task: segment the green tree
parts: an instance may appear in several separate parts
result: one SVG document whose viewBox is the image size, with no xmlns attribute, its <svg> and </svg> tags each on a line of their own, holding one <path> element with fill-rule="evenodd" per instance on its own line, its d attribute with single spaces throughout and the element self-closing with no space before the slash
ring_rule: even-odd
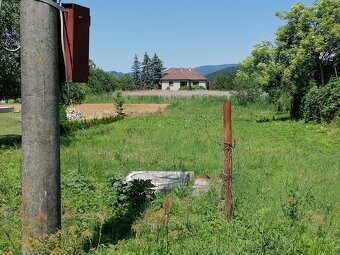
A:
<svg viewBox="0 0 340 255">
<path fill-rule="evenodd" d="M 155 53 L 151 61 L 151 77 L 154 88 L 159 88 L 161 84 L 161 80 L 163 76 L 163 72 L 165 69 L 163 65 L 163 63 L 156 53 Z"/>
<path fill-rule="evenodd" d="M 118 116 L 124 116 L 125 114 L 123 112 L 124 109 L 123 106 L 125 102 L 124 98 L 122 94 L 122 91 L 120 90 L 116 90 L 116 91 L 113 98 L 114 103 L 116 112 Z"/>
<path fill-rule="evenodd" d="M 14 0 L 12 1 L 7 1 L 0 3 L 0 100 L 3 99 L 7 100 L 20 98 L 21 94 L 20 79 L 20 55 L 18 51 L 8 51 L 14 49 L 18 49 L 19 43 L 19 19 L 20 15 L 19 10 L 19 0 Z"/>
<path fill-rule="evenodd" d="M 142 71 L 141 76 L 142 84 L 145 90 L 146 89 L 151 89 L 152 87 L 151 67 L 151 62 L 150 58 L 147 53 L 148 52 L 145 52 L 144 57 L 142 64 Z"/>
<path fill-rule="evenodd" d="M 135 90 L 136 88 L 133 78 L 129 75 L 127 74 L 125 75 L 116 79 L 118 79 L 119 88 L 124 91 L 129 90 Z"/>
<path fill-rule="evenodd" d="M 211 84 L 209 88 L 211 90 L 220 90 L 224 91 L 229 90 L 233 90 L 235 86 L 234 83 L 236 82 L 234 81 L 236 76 L 235 75 L 231 75 L 227 77 L 223 76 L 217 76 L 213 82 L 211 82 Z"/>
<path fill-rule="evenodd" d="M 269 91 L 269 84 L 271 84 L 271 78 L 272 78 L 270 70 L 275 69 L 275 64 L 273 60 L 274 52 L 274 48 L 272 44 L 268 41 L 264 41 L 254 46 L 256 47 L 252 50 L 251 56 L 245 59 L 240 65 L 239 70 L 236 75 L 234 88 L 236 97 L 238 98 L 241 103 L 245 103 L 256 100 L 259 95 L 264 91 Z"/>
<path fill-rule="evenodd" d="M 135 55 L 133 64 L 132 69 L 132 78 L 136 89 L 140 89 L 142 88 L 141 75 L 141 64 L 139 60 L 138 59 L 137 55 Z"/>
<path fill-rule="evenodd" d="M 337 76 L 337 71 L 339 67 L 340 35 L 340 0 L 319 0 L 312 7 L 307 7 L 302 4 L 297 4 L 292 7 L 290 11 L 277 13 L 278 17 L 288 22 L 279 28 L 277 32 L 276 45 L 274 46 L 267 42 L 263 42 L 255 46 L 250 57 L 247 58 L 241 65 L 236 78 L 236 87 L 242 91 L 258 89 L 268 93 L 272 101 L 277 101 L 279 107 L 282 101 L 289 105 L 291 118 L 301 118 L 303 111 L 302 106 L 305 96 L 313 86 L 321 87 L 329 81 L 332 76 Z"/>
<path fill-rule="evenodd" d="M 278 17 L 288 22 L 278 30 L 276 43 L 277 47 L 275 56 L 277 65 L 282 77 L 281 83 L 278 84 L 280 89 L 288 92 L 292 99 L 291 110 L 291 116 L 298 119 L 302 114 L 302 106 L 303 98 L 312 86 L 314 84 L 321 86 L 328 82 L 331 77 L 335 75 L 339 66 L 340 36 L 340 1 L 336 0 L 319 0 L 312 7 L 307 7 L 302 4 L 295 4 L 290 11 L 278 13 Z"/>
<path fill-rule="evenodd" d="M 88 86 L 93 94 L 100 94 L 108 92 L 112 92 L 117 88 L 119 87 L 119 82 L 117 77 L 106 72 L 95 65 L 93 61 L 90 60 L 90 72 L 89 77 Z"/>
</svg>

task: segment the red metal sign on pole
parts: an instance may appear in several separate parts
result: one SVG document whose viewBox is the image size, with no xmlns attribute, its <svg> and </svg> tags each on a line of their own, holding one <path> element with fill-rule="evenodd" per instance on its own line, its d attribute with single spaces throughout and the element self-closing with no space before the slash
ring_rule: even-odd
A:
<svg viewBox="0 0 340 255">
<path fill-rule="evenodd" d="M 232 142 L 232 136 L 231 113 L 231 101 L 226 101 L 223 106 L 224 118 L 224 174 L 224 181 L 225 199 L 224 210 L 226 217 L 231 218 L 233 217 L 233 207 L 232 184 L 232 151 L 233 147 Z"/>
<path fill-rule="evenodd" d="M 67 78 L 63 79 L 69 82 L 87 82 L 89 73 L 89 38 L 90 16 L 90 9 L 76 4 L 62 4 L 66 11 L 63 13 L 64 29 L 64 47 L 67 69 Z"/>
</svg>

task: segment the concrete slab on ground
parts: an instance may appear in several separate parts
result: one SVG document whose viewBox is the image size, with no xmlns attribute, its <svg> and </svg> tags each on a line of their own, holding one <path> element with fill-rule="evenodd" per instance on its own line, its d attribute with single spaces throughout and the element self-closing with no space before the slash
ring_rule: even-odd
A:
<svg viewBox="0 0 340 255">
<path fill-rule="evenodd" d="M 124 179 L 127 181 L 138 180 L 151 180 L 151 182 L 154 186 L 154 190 L 156 191 L 167 190 L 185 185 L 187 185 L 188 182 L 190 178 L 190 173 L 188 172 L 174 171 L 134 171 L 136 172 L 132 172 Z"/>
<path fill-rule="evenodd" d="M 208 192 L 210 188 L 211 184 L 211 180 L 207 178 L 197 178 L 194 183 L 193 187 L 192 188 L 192 195 L 194 196 L 198 196 Z"/>
<path fill-rule="evenodd" d="M 0 113 L 5 113 L 14 112 L 14 107 L 0 107 Z"/>
</svg>

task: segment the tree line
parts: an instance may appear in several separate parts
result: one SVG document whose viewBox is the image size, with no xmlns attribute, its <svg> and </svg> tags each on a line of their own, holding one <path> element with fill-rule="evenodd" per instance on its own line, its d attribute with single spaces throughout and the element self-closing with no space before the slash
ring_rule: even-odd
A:
<svg viewBox="0 0 340 255">
<path fill-rule="evenodd" d="M 265 40 L 255 46 L 250 56 L 243 61 L 235 79 L 236 87 L 240 95 L 244 95 L 249 101 L 256 95 L 267 93 L 271 101 L 275 103 L 280 111 L 289 111 L 291 118 L 299 119 L 303 117 L 307 120 L 320 121 L 329 121 L 340 116 L 340 81 L 339 77 L 340 25 L 340 0 L 318 0 L 310 8 L 300 3 L 294 5 L 288 12 L 280 12 L 275 15 L 287 22 L 277 30 L 275 44 Z"/>
<path fill-rule="evenodd" d="M 159 89 L 161 85 L 161 80 L 165 69 L 163 65 L 163 61 L 160 59 L 156 53 L 154 55 L 151 59 L 146 51 L 142 62 L 140 62 L 137 55 L 135 54 L 134 60 L 132 68 L 132 78 L 136 89 Z"/>
</svg>

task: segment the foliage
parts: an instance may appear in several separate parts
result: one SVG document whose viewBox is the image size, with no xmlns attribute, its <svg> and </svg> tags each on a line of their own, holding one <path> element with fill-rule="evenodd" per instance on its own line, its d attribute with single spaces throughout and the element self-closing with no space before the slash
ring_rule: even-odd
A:
<svg viewBox="0 0 340 255">
<path fill-rule="evenodd" d="M 340 14 L 340 4 L 338 0 L 318 0 L 314 5 L 307 7 L 300 3 L 293 6 L 290 11 L 278 13 L 277 16 L 287 22 L 279 28 L 276 34 L 276 45 L 274 46 L 267 42 L 263 42 L 255 46 L 251 56 L 243 62 L 237 75 L 236 83 L 244 87 L 256 87 L 267 93 L 273 102 L 277 102 L 279 98 L 290 99 L 290 116 L 293 118 L 299 118 L 303 115 L 302 103 L 306 94 L 315 84 L 318 88 L 324 86 L 332 76 L 336 76 L 339 68 Z"/>
<path fill-rule="evenodd" d="M 319 88 L 315 87 L 310 90 L 305 97 L 304 104 L 304 117 L 305 121 L 327 122 L 331 121 L 337 117 L 340 118 L 340 78 L 333 79 L 325 86 Z"/>
<path fill-rule="evenodd" d="M 20 98 L 21 94 L 20 83 L 20 52 L 9 52 L 4 48 L 13 49 L 17 49 L 19 42 L 19 0 L 14 0 L 12 1 L 2 1 L 1 11 L 0 16 L 0 59 L 0 100 L 16 99 Z"/>
<path fill-rule="evenodd" d="M 133 81 L 132 77 L 130 75 L 126 74 L 126 75 L 117 78 L 118 84 L 118 88 L 116 88 L 124 91 L 128 91 L 135 90 L 136 88 Z"/>
<path fill-rule="evenodd" d="M 143 88 L 144 89 L 152 89 L 152 79 L 151 74 L 152 76 L 151 64 L 151 60 L 147 53 L 148 52 L 145 52 L 144 57 L 142 64 L 142 70 L 141 77 Z"/>
<path fill-rule="evenodd" d="M 191 86 L 183 86 L 178 89 L 181 91 L 186 91 L 193 90 L 197 91 L 198 90 L 206 90 L 205 87 L 197 85 L 193 86 L 189 87 Z"/>
<path fill-rule="evenodd" d="M 183 86 L 178 89 L 181 91 L 188 91 L 192 89 L 188 86 Z"/>
<path fill-rule="evenodd" d="M 152 59 L 149 57 L 147 52 L 145 52 L 143 61 L 141 65 L 142 68 L 140 76 L 141 84 L 142 85 L 137 88 L 140 89 L 159 89 L 161 85 L 161 79 L 163 76 L 163 71 L 166 69 L 163 67 L 163 63 L 156 53 L 154 55 Z M 137 81 L 137 73 L 139 73 L 135 70 L 139 70 L 138 62 L 135 62 L 138 60 L 136 54 L 134 64 L 132 69 L 135 74 L 134 75 L 135 85 Z"/>
<path fill-rule="evenodd" d="M 86 94 L 89 93 L 88 89 L 86 85 L 81 83 L 71 83 L 69 84 L 61 84 L 60 103 L 61 104 L 65 107 L 69 106 L 70 105 L 75 105 L 83 103 L 85 99 Z"/>
<path fill-rule="evenodd" d="M 212 90 L 219 90 L 226 91 L 233 90 L 235 86 L 235 81 L 234 81 L 236 76 L 235 75 L 231 75 L 227 77 L 220 76 L 216 77 L 215 80 L 210 83 L 209 89 Z"/>
<path fill-rule="evenodd" d="M 114 97 L 113 98 L 114 103 L 116 111 L 116 112 L 118 115 L 119 116 L 124 116 L 123 110 L 124 100 L 123 95 L 122 97 L 122 92 L 121 90 L 117 90 L 115 93 Z"/>
<path fill-rule="evenodd" d="M 133 80 L 129 75 L 125 75 L 121 77 L 118 77 L 103 70 L 96 66 L 94 62 L 90 60 L 90 69 L 89 80 L 85 87 L 86 94 L 92 94 L 96 95 L 103 94 L 114 91 L 118 89 L 123 90 L 134 90 L 135 86 Z"/>
<path fill-rule="evenodd" d="M 134 62 L 132 68 L 132 78 L 136 89 L 140 89 L 142 88 L 141 77 L 141 64 L 139 60 L 138 59 L 137 55 L 135 55 L 134 60 Z"/>
<path fill-rule="evenodd" d="M 272 68 L 273 64 L 273 53 L 274 55 L 273 45 L 267 41 L 263 41 L 255 46 L 250 56 L 240 64 L 240 67 L 235 79 L 234 93 L 236 98 L 240 103 L 245 104 L 249 102 L 253 102 L 264 92 L 262 91 L 267 91 L 266 87 L 270 80 L 270 76 L 268 70 Z"/>
<path fill-rule="evenodd" d="M 91 93 L 96 94 L 100 94 L 114 91 L 118 86 L 118 84 L 117 77 L 108 73 L 104 71 L 98 67 L 90 60 L 90 71 L 89 75 L 88 86 L 91 90 Z"/>
<path fill-rule="evenodd" d="M 285 89 L 292 98 L 292 106 L 291 113 L 292 117 L 300 117 L 302 113 L 302 101 L 314 81 L 322 87 L 330 78 L 339 64 L 340 21 L 340 3 L 336 0 L 320 0 L 310 7 L 299 4 L 294 5 L 290 11 L 277 14 L 282 19 L 287 20 L 287 23 L 278 30 L 277 35 L 277 41 L 276 60 L 281 77 L 281 84 L 278 84 L 280 89 Z"/>
<path fill-rule="evenodd" d="M 151 74 L 153 86 L 154 88 L 159 89 L 161 85 L 161 80 L 163 76 L 163 71 L 166 69 L 163 67 L 163 63 L 156 53 L 155 53 L 152 59 L 151 60 Z"/>
</svg>

